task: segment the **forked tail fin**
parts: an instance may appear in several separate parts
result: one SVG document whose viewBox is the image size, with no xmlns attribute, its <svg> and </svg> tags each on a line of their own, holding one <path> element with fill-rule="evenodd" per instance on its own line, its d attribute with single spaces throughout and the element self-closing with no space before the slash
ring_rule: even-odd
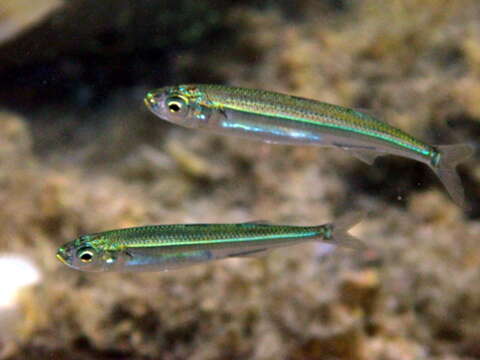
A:
<svg viewBox="0 0 480 360">
<path fill-rule="evenodd" d="M 354 249 L 358 250 L 362 250 L 368 248 L 363 241 L 353 236 L 348 233 L 349 230 L 360 222 L 366 215 L 362 212 L 355 212 L 353 213 L 349 213 L 340 218 L 335 222 L 330 225 L 332 230 L 332 232 L 329 241 L 333 244 Z"/>
<path fill-rule="evenodd" d="M 447 190 L 454 202 L 463 208 L 468 210 L 468 207 L 465 201 L 465 196 L 463 187 L 459 176 L 456 170 L 457 165 L 470 157 L 474 152 L 474 146 L 471 144 L 457 144 L 453 145 L 439 145 L 435 147 L 439 153 L 437 163 L 431 164 L 433 169 Z"/>
</svg>

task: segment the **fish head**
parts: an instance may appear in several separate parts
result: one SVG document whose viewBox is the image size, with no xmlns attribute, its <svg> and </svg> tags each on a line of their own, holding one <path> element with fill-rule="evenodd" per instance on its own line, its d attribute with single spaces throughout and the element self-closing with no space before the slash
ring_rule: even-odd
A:
<svg viewBox="0 0 480 360">
<path fill-rule="evenodd" d="M 196 87 L 192 85 L 182 85 L 162 88 L 148 92 L 145 97 L 144 101 L 149 110 L 159 117 L 165 120 L 178 125 L 190 128 L 197 128 L 208 127 L 211 119 L 214 112 L 204 93 Z"/>
<path fill-rule="evenodd" d="M 77 270 L 95 272 L 113 271 L 120 266 L 119 265 L 118 257 L 116 256 L 116 252 L 104 249 L 102 245 L 102 237 L 94 235 L 82 235 L 76 239 L 61 246 L 57 251 L 56 257 L 64 264 Z"/>
</svg>

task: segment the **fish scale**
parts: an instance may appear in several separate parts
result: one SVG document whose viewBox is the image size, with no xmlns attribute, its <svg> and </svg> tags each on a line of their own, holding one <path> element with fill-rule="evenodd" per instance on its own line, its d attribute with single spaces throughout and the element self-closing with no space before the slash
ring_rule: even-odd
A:
<svg viewBox="0 0 480 360">
<path fill-rule="evenodd" d="M 427 156 L 431 155 L 433 151 L 432 147 L 419 141 L 406 133 L 368 115 L 361 112 L 322 102 L 258 90 L 253 91 L 252 98 L 243 96 L 242 92 L 249 89 L 237 89 L 231 94 L 226 93 L 222 86 L 208 85 L 198 85 L 198 94 L 204 92 L 209 101 L 220 108 L 227 107 L 240 111 L 254 112 L 265 115 L 284 117 L 298 121 L 308 120 L 320 126 L 331 124 L 347 130 L 359 129 L 367 135 L 378 137 L 406 147 Z"/>
</svg>

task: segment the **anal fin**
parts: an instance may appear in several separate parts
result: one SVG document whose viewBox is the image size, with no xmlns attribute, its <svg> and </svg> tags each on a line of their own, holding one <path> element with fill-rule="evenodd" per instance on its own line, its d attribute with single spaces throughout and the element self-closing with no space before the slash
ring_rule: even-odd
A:
<svg viewBox="0 0 480 360">
<path fill-rule="evenodd" d="M 375 162 L 376 158 L 380 156 L 382 154 L 372 151 L 367 150 L 351 149 L 346 150 L 349 151 L 353 156 L 369 165 L 371 165 Z"/>
<path fill-rule="evenodd" d="M 348 152 L 353 156 L 362 161 L 370 165 L 372 165 L 377 157 L 385 155 L 377 151 L 374 146 L 363 145 L 355 144 L 348 144 L 336 142 L 336 143 L 331 144 L 338 147 Z"/>
<path fill-rule="evenodd" d="M 264 248 L 261 249 L 247 250 L 245 250 L 240 252 L 229 254 L 228 258 L 229 257 L 259 257 L 265 255 L 268 251 L 270 249 Z"/>
</svg>

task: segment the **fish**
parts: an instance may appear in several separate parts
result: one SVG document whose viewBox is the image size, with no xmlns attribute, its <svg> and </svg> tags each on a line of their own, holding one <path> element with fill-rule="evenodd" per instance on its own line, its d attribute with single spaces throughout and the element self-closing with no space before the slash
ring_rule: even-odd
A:
<svg viewBox="0 0 480 360">
<path fill-rule="evenodd" d="M 222 224 L 188 224 L 154 225 L 112 230 L 80 236 L 58 248 L 56 256 L 63 264 L 80 271 L 101 272 L 167 271 L 190 265 L 204 263 L 219 259 L 238 257 L 256 257 L 267 253 L 274 248 L 298 244 L 309 241 L 319 241 L 358 250 L 366 249 L 366 245 L 363 241 L 349 234 L 348 230 L 361 221 L 364 216 L 363 212 L 353 212 L 340 217 L 337 222 L 314 226 L 276 225 L 263 222 L 230 223 Z"/>
<path fill-rule="evenodd" d="M 144 101 L 149 110 L 162 119 L 184 127 L 207 130 L 217 134 L 237 136 L 275 144 L 327 146 L 341 148 L 371 166 L 377 157 L 390 154 L 405 157 L 425 163 L 435 172 L 455 203 L 468 210 L 461 181 L 456 170 L 456 166 L 470 157 L 474 151 L 474 144 L 466 143 L 447 145 L 430 145 L 390 125 L 367 112 L 309 99 L 258 89 L 252 89 L 210 84 L 189 84 L 164 87 L 147 93 Z"/>
</svg>

